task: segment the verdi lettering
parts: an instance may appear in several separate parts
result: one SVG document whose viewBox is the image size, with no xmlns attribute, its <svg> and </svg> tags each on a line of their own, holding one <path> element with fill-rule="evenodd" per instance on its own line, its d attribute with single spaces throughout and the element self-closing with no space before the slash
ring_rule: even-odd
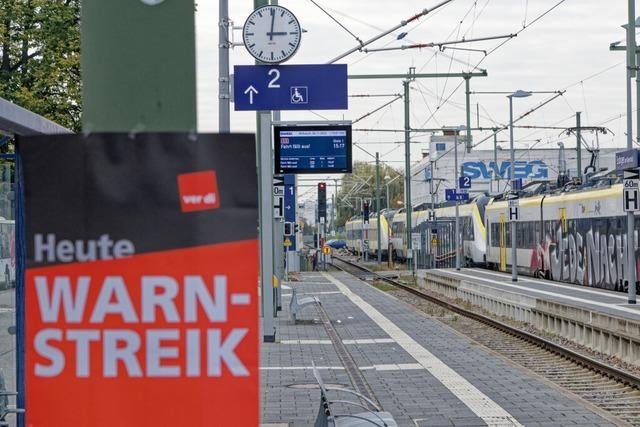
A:
<svg viewBox="0 0 640 427">
<path fill-rule="evenodd" d="M 113 241 L 108 234 L 103 234 L 96 240 L 58 240 L 55 234 L 49 233 L 45 235 L 37 233 L 34 236 L 34 260 L 37 262 L 61 262 L 65 263 L 72 262 L 85 262 L 99 260 L 107 260 L 127 257 L 131 256 L 136 252 L 133 243 L 129 240 L 124 239 Z"/>
</svg>

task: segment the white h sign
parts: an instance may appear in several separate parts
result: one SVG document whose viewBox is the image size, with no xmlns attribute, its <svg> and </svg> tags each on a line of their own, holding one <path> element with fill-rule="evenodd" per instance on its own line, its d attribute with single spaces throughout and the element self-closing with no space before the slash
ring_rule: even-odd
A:
<svg viewBox="0 0 640 427">
<path fill-rule="evenodd" d="M 624 171 L 623 198 L 623 206 L 625 212 L 631 212 L 640 211 L 640 172 L 637 170 L 630 170 L 628 171 Z"/>
<path fill-rule="evenodd" d="M 516 221 L 518 220 L 519 212 L 519 207 L 517 206 L 510 206 L 509 209 L 509 220 L 512 221 Z"/>
<path fill-rule="evenodd" d="M 284 183 L 284 178 L 281 176 L 274 176 L 273 181 L 273 197 L 274 215 L 274 219 L 282 219 L 284 216 L 284 190 L 285 192 Z"/>
</svg>

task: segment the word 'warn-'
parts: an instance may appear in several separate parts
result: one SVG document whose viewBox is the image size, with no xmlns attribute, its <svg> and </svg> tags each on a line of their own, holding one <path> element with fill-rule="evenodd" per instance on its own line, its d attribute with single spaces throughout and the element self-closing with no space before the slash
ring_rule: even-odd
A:
<svg viewBox="0 0 640 427">
<path fill-rule="evenodd" d="M 42 328 L 35 334 L 33 344 L 38 360 L 33 366 L 37 377 L 55 377 L 64 373 L 82 377 L 101 375 L 105 377 L 201 377 L 220 377 L 227 371 L 234 376 L 248 376 L 249 372 L 236 353 L 248 332 L 246 328 L 224 328 L 228 315 L 228 305 L 250 305 L 250 295 L 242 293 L 228 295 L 227 276 L 214 276 L 210 287 L 202 276 L 185 276 L 181 284 L 172 276 L 142 276 L 136 286 L 127 285 L 123 276 L 107 276 L 97 284 L 88 276 L 80 276 L 74 279 L 68 276 L 55 276 L 52 280 L 44 276 L 35 276 L 34 281 Z"/>
</svg>

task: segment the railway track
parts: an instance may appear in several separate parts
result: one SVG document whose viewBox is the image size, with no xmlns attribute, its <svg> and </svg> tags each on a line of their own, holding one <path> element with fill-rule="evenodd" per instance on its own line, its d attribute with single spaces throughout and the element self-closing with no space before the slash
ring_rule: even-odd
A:
<svg viewBox="0 0 640 427">
<path fill-rule="evenodd" d="M 403 291 L 398 297 L 428 313 L 433 314 L 442 322 L 479 343 L 543 377 L 560 387 L 578 396 L 621 421 L 626 425 L 640 426 L 640 377 L 580 354 L 551 341 L 431 295 L 419 289 L 380 275 L 363 266 L 342 258 L 334 256 L 333 260 L 343 265 L 332 264 L 337 268 L 368 280 L 375 279 L 383 281 Z M 447 311 L 460 316 L 446 315 Z"/>
</svg>

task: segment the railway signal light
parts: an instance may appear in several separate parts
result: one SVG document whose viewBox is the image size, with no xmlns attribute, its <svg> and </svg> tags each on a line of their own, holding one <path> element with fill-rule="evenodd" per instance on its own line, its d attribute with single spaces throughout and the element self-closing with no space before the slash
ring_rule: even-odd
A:
<svg viewBox="0 0 640 427">
<path fill-rule="evenodd" d="M 364 221 L 365 223 L 369 223 L 369 218 L 370 214 L 369 207 L 369 201 L 363 201 L 363 211 Z"/>
<path fill-rule="evenodd" d="M 290 222 L 285 222 L 284 225 L 284 236 L 290 236 L 294 234 L 294 224 Z"/>
<path fill-rule="evenodd" d="M 321 181 L 318 185 L 318 218 L 326 218 L 327 209 L 326 202 L 326 183 Z"/>
</svg>

